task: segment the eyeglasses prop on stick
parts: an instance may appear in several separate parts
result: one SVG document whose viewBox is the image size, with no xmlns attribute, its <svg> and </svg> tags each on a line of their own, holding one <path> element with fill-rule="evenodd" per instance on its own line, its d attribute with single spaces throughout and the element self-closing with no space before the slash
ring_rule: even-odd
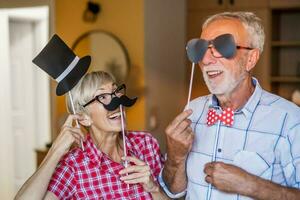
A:
<svg viewBox="0 0 300 200">
<path fill-rule="evenodd" d="M 189 90 L 187 104 L 186 108 L 188 109 L 189 107 L 193 82 L 193 80 L 195 64 L 199 62 L 202 56 L 201 57 L 202 53 L 201 52 L 203 48 L 202 47 L 198 39 L 193 39 L 188 42 L 186 47 L 187 55 L 189 59 L 192 63 L 191 75 L 190 77 Z"/>
</svg>

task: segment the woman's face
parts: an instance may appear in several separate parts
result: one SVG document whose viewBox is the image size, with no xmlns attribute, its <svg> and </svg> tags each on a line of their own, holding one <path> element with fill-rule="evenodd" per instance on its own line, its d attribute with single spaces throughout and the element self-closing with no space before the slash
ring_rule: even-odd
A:
<svg viewBox="0 0 300 200">
<path fill-rule="evenodd" d="M 94 128 L 102 132 L 120 132 L 121 130 L 121 115 L 120 110 L 118 107 L 117 109 L 113 111 L 109 111 L 105 109 L 103 105 L 99 102 L 98 101 L 94 101 L 94 102 L 89 105 L 88 104 L 89 115 L 92 122 L 91 124 L 91 128 Z M 99 88 L 98 88 L 93 97 L 106 93 L 112 93 L 117 87 L 116 83 L 109 82 L 104 84 Z"/>
</svg>

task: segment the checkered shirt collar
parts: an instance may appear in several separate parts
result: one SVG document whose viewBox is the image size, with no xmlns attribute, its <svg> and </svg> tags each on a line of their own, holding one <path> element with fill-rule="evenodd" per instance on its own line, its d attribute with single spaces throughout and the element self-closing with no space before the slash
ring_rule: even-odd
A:
<svg viewBox="0 0 300 200">
<path fill-rule="evenodd" d="M 87 153 L 87 157 L 95 164 L 100 166 L 101 164 L 101 159 L 104 155 L 104 153 L 100 150 L 97 148 L 90 135 L 91 134 L 87 134 L 86 140 L 83 145 L 84 145 L 85 151 Z M 127 155 L 134 155 L 133 145 L 130 142 L 126 135 L 125 134 L 126 147 L 127 151 Z"/>
</svg>

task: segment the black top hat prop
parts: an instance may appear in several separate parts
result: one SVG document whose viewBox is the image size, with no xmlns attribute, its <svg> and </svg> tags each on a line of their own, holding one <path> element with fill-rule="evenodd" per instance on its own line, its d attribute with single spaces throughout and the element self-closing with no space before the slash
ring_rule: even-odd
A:
<svg viewBox="0 0 300 200">
<path fill-rule="evenodd" d="M 33 63 L 35 64 L 47 73 L 54 79 L 58 82 L 56 90 L 56 95 L 60 96 L 71 90 L 78 82 L 88 70 L 91 60 L 91 56 L 87 56 L 80 58 L 74 54 L 74 53 L 64 42 L 59 36 L 55 34 L 48 43 L 37 56 L 33 59 Z"/>
<path fill-rule="evenodd" d="M 59 36 L 55 34 L 48 43 L 37 56 L 33 59 L 33 63 L 35 64 L 43 70 L 58 82 L 56 90 L 56 94 L 59 96 L 64 94 L 68 91 L 70 97 L 73 114 L 76 114 L 72 97 L 70 90 L 75 86 L 87 71 L 89 67 L 91 61 L 91 57 L 87 56 L 80 58 L 74 54 L 74 53 L 64 42 Z M 81 147 L 84 152 L 82 140 L 81 139 Z M 80 127 L 77 120 L 75 120 L 78 128 Z"/>
</svg>

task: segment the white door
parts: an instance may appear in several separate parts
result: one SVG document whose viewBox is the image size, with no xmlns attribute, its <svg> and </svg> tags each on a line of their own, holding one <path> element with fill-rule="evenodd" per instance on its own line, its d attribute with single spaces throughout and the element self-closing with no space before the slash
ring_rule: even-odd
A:
<svg viewBox="0 0 300 200">
<path fill-rule="evenodd" d="M 0 113 L 1 111 L 0 118 L 0 199 L 12 199 L 14 192 L 14 187 L 13 189 L 14 181 L 14 170 L 12 166 L 14 166 L 14 151 L 13 142 L 12 125 L 11 127 L 12 122 L 10 112 L 11 114 L 11 93 L 10 84 L 11 80 L 10 80 L 9 55 L 9 34 L 8 17 L 6 13 L 0 12 L 0 31 L 1 35 L 0 40 Z"/>
<path fill-rule="evenodd" d="M 50 138 L 50 130 L 49 126 L 50 122 L 49 95 L 49 80 L 46 74 L 32 63 L 32 59 L 41 49 L 46 43 L 48 36 L 47 20 L 41 20 L 24 17 L 24 9 L 19 12 L 18 8 L 13 10 L 2 10 L 2 20 L 5 23 L 0 23 L 1 29 L 5 30 L 7 34 L 0 39 L 0 43 L 4 42 L 3 51 L 0 51 L 1 56 L 0 65 L 5 67 L 5 73 L 0 75 L 5 77 L 0 82 L 5 88 L 7 92 L 0 100 L 1 105 L 3 101 L 8 103 L 4 109 L 6 109 L 5 116 L 0 116 L 0 135 L 1 141 L 0 152 L 5 149 L 6 153 L 1 154 L 0 161 L 5 165 L 4 169 L 0 171 L 0 177 L 6 176 L 6 180 L 0 183 L 7 189 L 3 190 L 0 186 L 0 199 L 12 199 L 15 193 L 25 181 L 36 169 L 36 160 L 35 149 L 44 145 Z M 31 10 L 29 15 L 33 15 Z"/>
<path fill-rule="evenodd" d="M 36 102 L 34 98 L 34 69 L 30 60 L 33 58 L 33 50 L 34 40 L 32 32 L 34 24 L 29 21 L 18 21 L 10 20 L 9 23 L 10 49 L 9 47 L 10 57 L 11 105 L 12 132 L 14 144 L 15 184 L 15 190 L 24 183 L 24 179 L 28 177 L 34 172 L 36 164 L 34 151 L 35 141 L 34 133 L 36 132 L 35 127 L 36 120 L 35 117 L 35 110 L 34 106 Z"/>
</svg>

